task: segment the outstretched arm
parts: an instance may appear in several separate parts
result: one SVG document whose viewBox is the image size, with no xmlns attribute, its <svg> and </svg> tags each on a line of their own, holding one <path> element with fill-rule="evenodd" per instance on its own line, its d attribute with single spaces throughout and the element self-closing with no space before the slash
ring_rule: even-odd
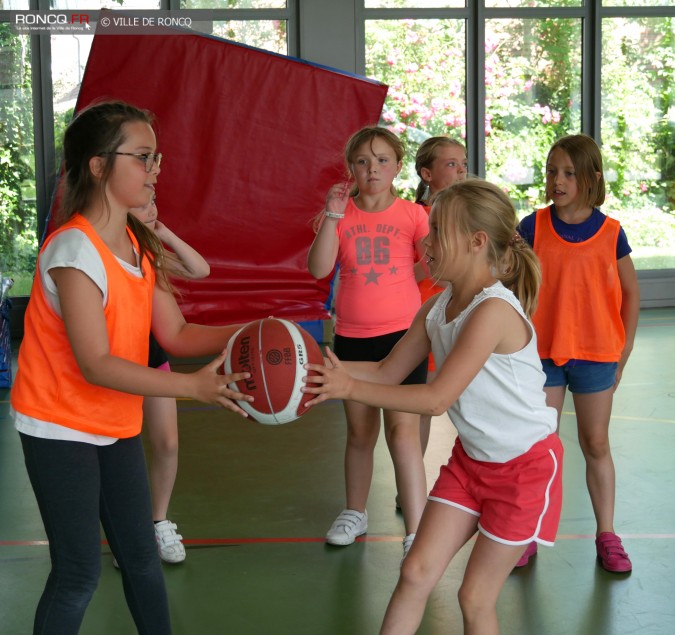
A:
<svg viewBox="0 0 675 635">
<path fill-rule="evenodd" d="M 194 373 L 169 373 L 138 364 L 111 354 L 100 288 L 81 270 L 67 267 L 51 268 L 50 273 L 57 287 L 62 316 L 67 336 L 82 375 L 90 383 L 127 393 L 148 396 L 189 397 L 208 403 L 217 404 L 246 416 L 234 401 L 249 398 L 228 388 L 228 382 L 237 381 L 249 374 L 221 375 L 216 372 L 225 359 L 222 354 L 205 367 Z M 218 354 L 224 350 L 227 341 L 226 332 L 237 327 L 224 327 L 220 338 L 213 338 L 211 352 Z"/>
<path fill-rule="evenodd" d="M 185 320 L 173 294 L 157 283 L 153 295 L 152 332 L 162 348 L 172 356 L 182 358 L 216 355 L 225 349 L 230 339 L 242 325 L 211 326 L 189 323 Z"/>
<path fill-rule="evenodd" d="M 309 405 L 313 405 L 328 399 L 346 399 L 381 408 L 437 416 L 446 411 L 457 399 L 477 374 L 492 353 L 507 354 L 522 349 L 532 337 L 527 324 L 509 304 L 497 298 L 482 302 L 468 317 L 454 346 L 444 361 L 437 376 L 429 385 L 396 385 L 415 367 L 410 364 L 420 362 L 429 351 L 428 344 L 420 349 L 421 354 L 413 355 L 409 349 L 423 341 L 419 331 L 418 315 L 410 330 L 374 372 L 360 373 L 350 364 L 343 364 L 330 352 L 329 358 L 332 368 L 309 364 L 306 369 L 314 371 L 319 375 L 307 377 L 304 392 L 319 395 Z M 436 298 L 431 298 L 423 307 L 422 312 L 432 304 Z"/>
</svg>

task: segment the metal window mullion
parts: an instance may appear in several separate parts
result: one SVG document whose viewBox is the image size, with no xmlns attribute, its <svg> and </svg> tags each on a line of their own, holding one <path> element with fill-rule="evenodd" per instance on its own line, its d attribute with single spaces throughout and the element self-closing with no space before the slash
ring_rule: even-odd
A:
<svg viewBox="0 0 675 635">
<path fill-rule="evenodd" d="M 520 20 L 529 19 L 549 19 L 553 18 L 560 19 L 566 19 L 583 16 L 585 12 L 585 8 L 581 7 L 528 7 L 506 8 L 484 8 L 484 14 L 487 19 L 516 19 Z M 485 5 L 484 0 L 480 3 Z"/>
<path fill-rule="evenodd" d="M 638 18 L 642 17 L 647 18 L 675 17 L 675 4 L 671 1 L 666 5 L 667 0 L 663 0 L 664 4 L 661 6 L 605 6 L 596 7 L 601 18 L 613 17 Z"/>
<path fill-rule="evenodd" d="M 31 35 L 32 104 L 33 108 L 34 144 L 36 191 L 37 236 L 39 241 L 43 235 L 51 203 L 51 194 L 54 190 L 56 178 L 56 164 L 53 107 L 53 86 L 51 70 L 51 35 L 47 34 Z M 50 10 L 49 0 L 30 0 L 30 10 Z"/>
<path fill-rule="evenodd" d="M 299 20 L 299 13 L 298 0 L 287 0 L 287 9 L 288 13 L 287 22 L 287 41 L 288 53 L 290 56 L 297 57 L 299 50 L 299 33 L 300 29 Z"/>
<path fill-rule="evenodd" d="M 600 9 L 599 2 L 595 1 L 588 4 L 583 20 L 582 31 L 582 79 L 581 112 L 581 125 L 582 131 L 600 142 L 601 122 L 601 75 L 602 41 Z"/>
<path fill-rule="evenodd" d="M 366 50 L 365 23 L 367 19 L 374 19 L 368 17 L 370 12 L 364 9 L 364 0 L 353 0 L 354 4 L 355 27 L 355 39 L 354 43 L 355 47 L 355 72 L 362 75 L 366 75 Z"/>
<path fill-rule="evenodd" d="M 205 10 L 212 16 L 213 20 L 230 20 L 251 21 L 274 20 L 282 20 L 286 21 L 291 18 L 292 12 L 288 4 L 286 9 L 222 9 L 218 8 Z M 190 9 L 190 13 L 200 11 L 199 9 Z"/>
</svg>

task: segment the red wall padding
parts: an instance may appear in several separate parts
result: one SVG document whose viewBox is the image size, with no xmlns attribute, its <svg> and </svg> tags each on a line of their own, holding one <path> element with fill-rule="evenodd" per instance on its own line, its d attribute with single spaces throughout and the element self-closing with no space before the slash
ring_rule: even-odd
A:
<svg viewBox="0 0 675 635">
<path fill-rule="evenodd" d="M 164 155 L 156 193 L 160 219 L 203 255 L 212 267 L 209 279 L 176 284 L 182 293 L 180 303 L 187 320 L 207 324 L 236 323 L 271 316 L 303 321 L 327 318 L 325 305 L 329 290 L 328 280 L 315 281 L 306 270 L 306 257 L 314 235 L 311 226 L 313 216 L 323 208 L 327 188 L 344 177 L 342 152 L 347 139 L 355 130 L 378 121 L 388 87 L 380 83 L 220 39 L 194 34 L 172 35 L 95 35 L 77 104 L 77 110 L 100 98 L 119 98 L 152 111 L 157 116 L 158 148 Z"/>
</svg>

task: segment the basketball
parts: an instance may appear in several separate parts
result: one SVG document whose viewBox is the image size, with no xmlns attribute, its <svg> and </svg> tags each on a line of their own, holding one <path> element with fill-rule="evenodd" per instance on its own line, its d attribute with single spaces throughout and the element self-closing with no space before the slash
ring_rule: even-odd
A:
<svg viewBox="0 0 675 635">
<path fill-rule="evenodd" d="M 313 374 L 302 367 L 307 363 L 323 364 L 323 356 L 319 346 L 312 336 L 295 322 L 282 319 L 268 318 L 251 322 L 240 329 L 231 339 L 224 365 L 225 373 L 249 372 L 250 378 L 228 384 L 230 388 L 254 397 L 254 403 L 242 401 L 236 402 L 256 421 L 263 424 L 276 425 L 288 423 L 297 419 L 309 409 L 305 404 L 315 396 L 300 392 L 304 384 L 302 377 Z"/>
</svg>

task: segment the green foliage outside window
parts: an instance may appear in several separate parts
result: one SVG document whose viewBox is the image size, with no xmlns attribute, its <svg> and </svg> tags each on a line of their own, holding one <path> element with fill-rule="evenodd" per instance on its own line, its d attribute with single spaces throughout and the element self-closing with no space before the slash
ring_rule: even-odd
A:
<svg viewBox="0 0 675 635">
<path fill-rule="evenodd" d="M 37 252 L 37 230 L 35 196 L 35 179 L 33 141 L 30 52 L 28 36 L 16 36 L 10 33 L 8 24 L 0 24 L 0 256 L 0 272 L 15 279 L 15 295 L 19 289 L 27 294 L 35 265 Z"/>
<path fill-rule="evenodd" d="M 636 242 L 644 247 L 646 252 L 668 254 L 654 257 L 654 266 L 675 267 L 675 239 L 675 21 L 671 18 L 623 18 L 608 20 L 603 24 L 602 107 L 602 146 L 609 186 L 607 203 L 625 227 L 632 244 Z"/>
<path fill-rule="evenodd" d="M 602 147 L 609 193 L 603 211 L 619 219 L 625 227 L 639 268 L 675 268 L 675 24 L 672 18 L 625 18 L 603 20 L 602 101 Z M 502 185 L 523 215 L 543 205 L 545 158 L 552 143 L 561 136 L 581 131 L 581 20 L 580 19 L 503 19 L 486 21 L 485 61 L 486 109 L 485 127 L 486 177 Z M 414 171 L 414 154 L 426 137 L 441 134 L 462 139 L 465 135 L 465 45 L 462 20 L 370 20 L 366 22 L 366 73 L 390 86 L 381 122 L 399 134 L 406 143 L 408 157 L 398 183 L 402 195 L 412 199 L 418 179 Z"/>
<path fill-rule="evenodd" d="M 466 133 L 465 82 L 465 43 L 464 22 L 459 20 L 375 20 L 366 22 L 366 74 L 388 85 L 389 89 L 382 115 L 382 124 L 393 130 L 405 141 L 408 157 L 397 183 L 405 196 L 412 198 L 418 181 L 414 168 L 414 156 L 420 144 L 429 136 L 446 135 L 464 142 Z"/>
<path fill-rule="evenodd" d="M 486 120 L 485 124 L 486 144 L 486 178 L 503 184 L 521 213 L 528 213 L 543 202 L 545 161 L 551 145 L 562 135 L 580 131 L 581 87 L 581 25 L 579 20 L 553 19 L 529 20 L 491 20 L 487 22 L 485 48 Z"/>
<path fill-rule="evenodd" d="M 213 21 L 213 35 L 226 39 L 281 54 L 287 54 L 288 48 L 287 41 L 286 20 L 273 20 L 241 21 L 229 20 L 231 21 Z"/>
</svg>

